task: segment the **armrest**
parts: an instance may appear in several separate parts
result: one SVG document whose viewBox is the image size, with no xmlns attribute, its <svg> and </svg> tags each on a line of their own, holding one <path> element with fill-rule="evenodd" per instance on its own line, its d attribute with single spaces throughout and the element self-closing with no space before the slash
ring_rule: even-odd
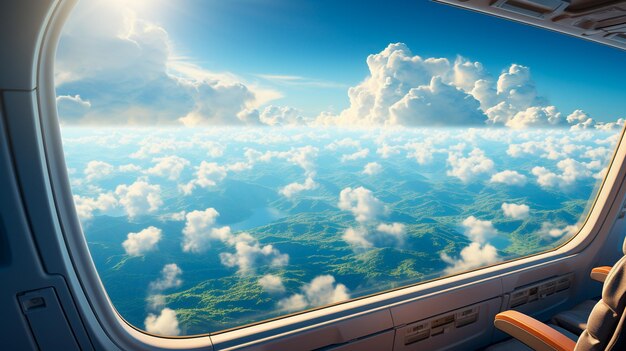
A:
<svg viewBox="0 0 626 351">
<path fill-rule="evenodd" d="M 603 283 L 612 267 L 608 266 L 600 266 L 602 267 L 597 267 L 593 268 L 590 274 L 590 277 L 594 280 Z"/>
<path fill-rule="evenodd" d="M 537 351 L 570 351 L 574 350 L 576 343 L 556 330 L 541 322 L 517 311 L 509 310 L 498 314 L 495 317 L 494 325 L 499 329 L 505 332 Z"/>
</svg>

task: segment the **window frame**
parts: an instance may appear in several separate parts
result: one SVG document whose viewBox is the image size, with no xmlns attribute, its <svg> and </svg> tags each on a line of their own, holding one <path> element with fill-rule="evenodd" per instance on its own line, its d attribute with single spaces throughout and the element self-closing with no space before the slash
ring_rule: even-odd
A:
<svg viewBox="0 0 626 351">
<path fill-rule="evenodd" d="M 41 163 L 43 171 L 39 175 L 47 184 L 47 193 L 24 200 L 32 206 L 48 206 L 52 220 L 48 227 L 59 243 L 68 274 L 68 284 L 74 295 L 85 324 L 99 345 L 127 349 L 186 349 L 241 346 L 269 340 L 341 320 L 398 306 L 420 299 L 428 295 L 439 294 L 486 282 L 499 281 L 516 272 L 538 269 L 552 262 L 574 258 L 593 245 L 597 251 L 608 235 L 622 208 L 621 202 L 625 195 L 626 157 L 626 145 L 622 130 L 606 175 L 598 191 L 586 218 L 577 234 L 564 243 L 550 250 L 443 277 L 425 281 L 330 305 L 318 307 L 226 330 L 196 336 L 170 337 L 152 335 L 129 324 L 121 317 L 109 299 L 93 263 L 75 209 L 61 142 L 60 126 L 57 114 L 54 81 L 54 58 L 62 27 L 77 0 L 59 0 L 49 17 L 42 36 L 33 71 L 37 83 L 36 96 L 32 102 L 32 116 L 18 116 L 22 118 L 29 118 L 37 144 L 32 150 L 15 150 L 15 157 L 26 157 Z"/>
</svg>

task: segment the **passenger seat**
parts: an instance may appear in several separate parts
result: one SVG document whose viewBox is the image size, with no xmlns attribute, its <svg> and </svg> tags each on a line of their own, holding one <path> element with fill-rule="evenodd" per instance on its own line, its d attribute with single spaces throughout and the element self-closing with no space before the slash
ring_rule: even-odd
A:
<svg viewBox="0 0 626 351">
<path fill-rule="evenodd" d="M 552 318 L 551 322 L 579 336 L 587 327 L 587 321 L 594 307 L 599 300 L 600 299 L 594 299 L 585 301 L 579 304 L 572 309 L 559 313 Z M 591 278 L 603 284 L 608 274 L 612 267 L 608 266 L 599 267 L 593 268 L 590 274 Z M 625 256 L 626 254 L 626 241 L 625 239 L 622 249 Z"/>
</svg>

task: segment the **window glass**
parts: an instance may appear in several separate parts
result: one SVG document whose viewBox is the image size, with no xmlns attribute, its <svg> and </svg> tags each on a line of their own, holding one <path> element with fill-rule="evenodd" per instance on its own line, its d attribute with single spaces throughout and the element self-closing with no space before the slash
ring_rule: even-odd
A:
<svg viewBox="0 0 626 351">
<path fill-rule="evenodd" d="M 294 1 L 290 0 L 174 1 L 83 0 L 78 4 L 64 29 L 56 60 L 55 82 L 64 149 L 77 212 L 99 275 L 116 309 L 130 324 L 159 335 L 188 335 L 208 333 L 343 301 L 553 249 L 576 234 L 598 191 L 624 124 L 623 53 L 615 49 L 539 29 L 430 2 L 382 1 Z"/>
</svg>

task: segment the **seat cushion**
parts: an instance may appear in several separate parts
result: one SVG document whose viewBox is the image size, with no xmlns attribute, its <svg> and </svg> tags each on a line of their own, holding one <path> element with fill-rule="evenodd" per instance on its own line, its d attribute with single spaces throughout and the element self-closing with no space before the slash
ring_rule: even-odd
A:
<svg viewBox="0 0 626 351">
<path fill-rule="evenodd" d="M 587 321 L 592 310 L 596 304 L 598 300 L 588 300 L 583 302 L 571 309 L 560 313 L 554 316 L 552 320 L 553 323 L 579 336 L 587 327 Z"/>
<path fill-rule="evenodd" d="M 490 346 L 484 349 L 484 351 L 533 351 L 532 349 L 524 344 L 520 341 L 512 338 Z M 556 325 L 549 324 L 549 326 L 558 331 L 572 340 L 577 342 L 578 336 Z"/>
</svg>

